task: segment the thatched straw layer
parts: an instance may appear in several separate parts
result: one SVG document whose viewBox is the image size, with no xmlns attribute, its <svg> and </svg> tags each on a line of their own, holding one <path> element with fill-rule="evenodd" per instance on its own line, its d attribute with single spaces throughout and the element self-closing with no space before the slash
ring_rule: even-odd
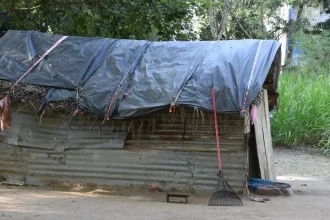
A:
<svg viewBox="0 0 330 220">
<path fill-rule="evenodd" d="M 49 87 L 46 87 L 35 85 L 18 84 L 14 91 L 10 94 L 11 102 L 19 104 L 20 108 L 24 108 L 32 109 L 36 114 L 40 106 L 50 89 Z M 47 113 L 57 112 L 62 114 L 69 115 L 73 113 L 76 109 L 77 104 L 76 104 L 75 100 L 66 100 L 61 102 L 49 103 L 43 111 L 44 114 Z M 4 80 L 0 80 L 0 98 L 3 98 L 8 92 L 14 83 Z"/>
</svg>

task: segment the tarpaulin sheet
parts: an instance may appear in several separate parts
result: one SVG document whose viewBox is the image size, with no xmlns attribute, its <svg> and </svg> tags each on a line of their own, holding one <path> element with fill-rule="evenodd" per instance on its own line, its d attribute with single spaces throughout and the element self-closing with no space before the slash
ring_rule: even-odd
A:
<svg viewBox="0 0 330 220">
<path fill-rule="evenodd" d="M 170 105 L 185 105 L 212 111 L 211 91 L 212 85 L 215 89 L 216 95 L 216 105 L 218 113 L 233 112 L 239 112 L 249 106 L 260 91 L 280 45 L 279 41 L 269 40 L 191 41 L 152 42 L 140 40 L 120 40 L 105 38 L 93 38 L 69 36 L 43 59 L 37 67 L 23 79 L 22 83 L 54 87 L 45 98 L 45 103 L 78 97 L 79 107 L 101 116 L 106 116 L 108 110 L 112 118 L 124 118 L 142 115 Z M 0 40 L 0 79 L 12 81 L 16 81 L 35 61 L 62 36 L 32 31 L 9 31 Z M 244 102 L 247 90 L 247 98 Z"/>
</svg>

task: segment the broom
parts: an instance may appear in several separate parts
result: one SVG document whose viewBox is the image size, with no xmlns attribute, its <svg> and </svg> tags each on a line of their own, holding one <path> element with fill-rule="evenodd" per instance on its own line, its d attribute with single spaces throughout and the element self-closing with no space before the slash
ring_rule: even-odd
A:
<svg viewBox="0 0 330 220">
<path fill-rule="evenodd" d="M 209 201 L 208 206 L 242 206 L 243 204 L 242 200 L 238 197 L 238 195 L 234 192 L 230 186 L 224 178 L 222 170 L 222 165 L 220 151 L 220 146 L 218 130 L 217 114 L 216 109 L 215 94 L 213 86 L 212 88 L 212 100 L 214 116 L 214 123 L 216 134 L 216 140 L 218 156 L 218 165 L 219 171 L 217 175 L 219 177 L 218 184 L 218 191 L 214 192 L 211 197 Z"/>
<path fill-rule="evenodd" d="M 9 128 L 12 122 L 12 118 L 10 108 L 11 99 L 10 98 L 10 94 L 15 88 L 20 81 L 35 67 L 57 46 L 65 39 L 67 38 L 67 36 L 63 36 L 57 40 L 54 45 L 49 48 L 30 68 L 20 77 L 10 89 L 7 94 L 4 98 L 0 100 L 0 130 L 3 131 Z"/>
</svg>

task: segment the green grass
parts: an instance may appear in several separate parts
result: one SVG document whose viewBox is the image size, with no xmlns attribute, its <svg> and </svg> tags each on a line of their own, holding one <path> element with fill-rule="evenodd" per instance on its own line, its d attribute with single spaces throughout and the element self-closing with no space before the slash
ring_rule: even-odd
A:
<svg viewBox="0 0 330 220">
<path fill-rule="evenodd" d="M 295 33 L 295 38 L 299 43 L 299 49 L 304 52 L 304 57 L 302 57 L 304 65 L 292 69 L 287 70 L 280 76 L 278 89 L 280 94 L 279 103 L 279 108 L 273 112 L 272 129 L 273 140 L 276 145 L 284 145 L 290 147 L 302 145 L 312 145 L 320 148 L 322 152 L 330 154 L 330 31 L 325 30 L 320 34 L 315 35 L 302 33 Z"/>
<path fill-rule="evenodd" d="M 330 74 L 319 75 L 319 73 L 311 72 L 310 68 L 301 68 L 300 70 L 296 70 L 293 72 L 285 72 L 280 76 L 279 87 L 280 99 L 279 108 L 273 112 L 272 127 L 272 134 L 275 145 L 295 146 L 303 144 L 309 144 L 314 145 L 320 148 L 326 153 L 330 153 Z"/>
</svg>

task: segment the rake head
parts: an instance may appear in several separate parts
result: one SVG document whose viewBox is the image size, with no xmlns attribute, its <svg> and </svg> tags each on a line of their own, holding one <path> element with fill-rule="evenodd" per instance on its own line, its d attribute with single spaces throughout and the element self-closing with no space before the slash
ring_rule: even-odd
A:
<svg viewBox="0 0 330 220">
<path fill-rule="evenodd" d="M 218 182 L 218 191 L 214 192 L 211 197 L 209 201 L 208 206 L 243 206 L 243 202 L 242 201 L 239 197 L 232 189 L 226 181 L 223 176 L 223 175 L 222 171 L 219 171 L 218 175 L 216 175 L 220 177 L 220 179 Z"/>
<path fill-rule="evenodd" d="M 222 190 L 221 191 L 217 191 L 213 193 L 209 201 L 208 206 L 243 206 L 243 203 L 239 197 L 233 192 Z"/>
</svg>

